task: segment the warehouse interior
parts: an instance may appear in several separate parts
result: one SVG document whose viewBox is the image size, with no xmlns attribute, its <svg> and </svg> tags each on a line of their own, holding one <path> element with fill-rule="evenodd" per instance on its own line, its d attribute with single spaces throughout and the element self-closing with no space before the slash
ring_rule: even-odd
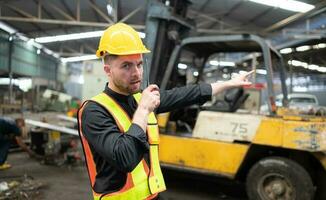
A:
<svg viewBox="0 0 326 200">
<path fill-rule="evenodd" d="M 253 70 L 249 80 L 253 85 L 223 91 L 204 104 L 196 104 L 157 115 L 160 138 L 159 158 L 167 189 L 159 195 L 159 199 L 286 199 L 326 199 L 326 15 L 326 0 L 320 0 L 145 0 L 0 0 L 0 148 L 6 138 L 1 136 L 5 129 L 2 125 L 2 119 L 25 119 L 25 125 L 20 132 L 23 142 L 35 152 L 34 156 L 27 155 L 15 140 L 11 140 L 6 163 L 12 165 L 7 169 L 0 169 L 0 199 L 92 199 L 92 193 L 83 149 L 78 131 L 77 112 L 83 102 L 102 92 L 109 78 L 103 69 L 103 60 L 95 55 L 105 29 L 116 23 L 128 24 L 137 31 L 144 44 L 151 52 L 143 55 L 143 73 L 142 90 L 150 84 L 157 84 L 161 91 L 188 85 L 207 83 L 224 82 Z"/>
</svg>

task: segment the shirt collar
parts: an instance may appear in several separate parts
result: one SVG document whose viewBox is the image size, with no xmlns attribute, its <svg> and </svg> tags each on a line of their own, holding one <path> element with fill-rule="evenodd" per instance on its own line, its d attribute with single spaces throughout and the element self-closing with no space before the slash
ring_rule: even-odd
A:
<svg viewBox="0 0 326 200">
<path fill-rule="evenodd" d="M 108 82 L 105 87 L 104 92 L 105 93 L 111 97 L 112 97 L 117 100 L 120 101 L 129 101 L 127 100 L 134 97 L 131 95 L 125 95 L 118 93 L 114 91 L 108 87 Z"/>
</svg>

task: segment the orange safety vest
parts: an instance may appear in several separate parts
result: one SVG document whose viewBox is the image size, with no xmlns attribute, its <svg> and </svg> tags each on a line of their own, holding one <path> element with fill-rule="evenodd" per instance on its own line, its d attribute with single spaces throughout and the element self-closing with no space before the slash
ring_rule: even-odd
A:
<svg viewBox="0 0 326 200">
<path fill-rule="evenodd" d="M 157 196 L 158 193 L 164 191 L 166 188 L 164 180 L 159 163 L 158 151 L 159 145 L 159 131 L 156 118 L 153 112 L 148 115 L 147 133 L 149 145 L 150 169 L 149 167 L 144 159 L 141 160 L 135 168 L 131 172 L 127 174 L 127 179 L 125 185 L 118 191 L 107 194 L 100 194 L 93 191 L 94 200 L 133 200 L 152 199 Z M 132 121 L 120 105 L 115 100 L 105 93 L 102 93 L 92 98 L 92 100 L 98 103 L 107 109 L 109 113 L 113 116 L 121 132 L 124 133 L 128 130 L 132 123 Z M 92 188 L 95 184 L 96 170 L 96 166 L 88 143 L 82 132 L 81 125 L 81 118 L 85 103 L 84 103 L 78 112 L 79 124 L 79 132 L 83 147 Z M 134 97 L 138 103 L 142 94 L 138 93 L 134 95 Z"/>
</svg>

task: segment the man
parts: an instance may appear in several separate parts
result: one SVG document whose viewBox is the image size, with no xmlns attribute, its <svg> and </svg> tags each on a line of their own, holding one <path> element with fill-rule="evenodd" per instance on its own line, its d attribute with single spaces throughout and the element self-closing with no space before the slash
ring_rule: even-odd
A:
<svg viewBox="0 0 326 200">
<path fill-rule="evenodd" d="M 6 163 L 8 152 L 11 142 L 11 141 L 16 140 L 17 144 L 32 157 L 34 157 L 37 155 L 31 150 L 30 150 L 22 140 L 21 133 L 22 133 L 22 129 L 25 125 L 25 122 L 23 118 L 18 118 L 14 120 L 10 118 L 2 117 L 0 117 L 0 170 L 2 170 L 10 168 L 11 166 L 10 164 Z"/>
<path fill-rule="evenodd" d="M 143 66 L 142 54 L 150 52 L 143 44 L 137 32 L 127 24 L 119 23 L 107 28 L 101 38 L 98 50 L 96 54 L 103 59 L 104 70 L 109 80 L 103 92 L 83 104 L 78 113 L 78 120 L 79 130 L 86 158 L 94 199 L 153 199 L 158 197 L 158 193 L 166 190 L 158 158 L 158 149 L 159 141 L 157 121 L 153 112 L 158 113 L 166 112 L 174 109 L 198 103 L 202 104 L 224 89 L 252 84 L 247 81 L 247 77 L 251 72 L 242 75 L 235 79 L 221 83 L 193 85 L 164 91 L 160 91 L 157 85 L 150 85 L 141 92 L 140 89 L 143 78 Z"/>
</svg>

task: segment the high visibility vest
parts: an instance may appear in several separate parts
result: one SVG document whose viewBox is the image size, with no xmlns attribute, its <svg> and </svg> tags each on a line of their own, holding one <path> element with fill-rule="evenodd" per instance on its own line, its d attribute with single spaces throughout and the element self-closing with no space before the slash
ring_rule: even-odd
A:
<svg viewBox="0 0 326 200">
<path fill-rule="evenodd" d="M 151 199 L 157 196 L 158 193 L 164 191 L 166 188 L 164 180 L 159 163 L 158 151 L 159 145 L 159 131 L 156 118 L 153 112 L 148 115 L 147 133 L 150 150 L 149 148 L 150 168 L 143 158 L 134 169 L 129 173 L 127 173 L 127 178 L 123 187 L 118 191 L 107 194 L 100 194 L 93 191 L 94 200 L 134 200 Z M 113 116 L 121 132 L 124 133 L 128 130 L 132 123 L 132 121 L 120 105 L 115 100 L 105 93 L 102 93 L 94 97 L 93 97 L 91 101 L 95 101 L 107 109 L 109 113 Z M 85 102 L 78 113 L 79 123 L 79 132 L 83 147 L 92 188 L 95 184 L 96 170 L 96 165 L 93 159 L 93 156 L 88 143 L 82 132 L 81 125 L 81 120 L 82 112 L 84 108 Z M 138 103 L 142 94 L 138 93 L 134 95 L 134 97 Z"/>
</svg>

